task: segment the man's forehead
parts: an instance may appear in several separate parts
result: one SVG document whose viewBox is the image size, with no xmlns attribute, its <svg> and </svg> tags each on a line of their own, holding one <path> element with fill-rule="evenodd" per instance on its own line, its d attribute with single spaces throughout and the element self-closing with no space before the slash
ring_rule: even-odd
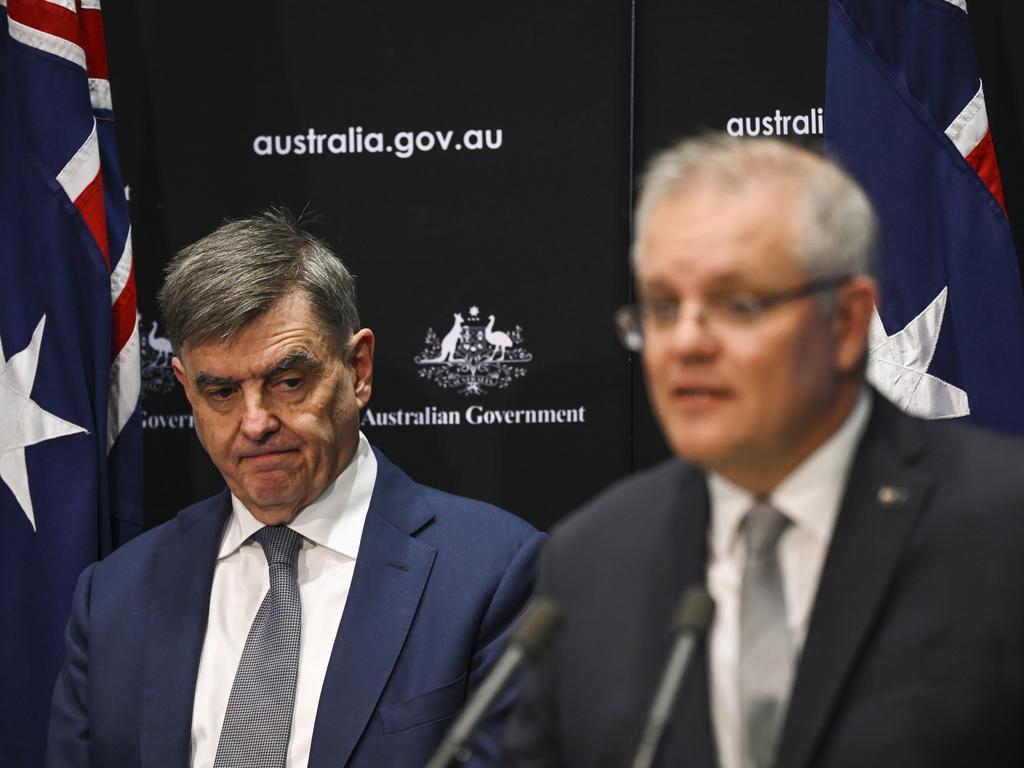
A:
<svg viewBox="0 0 1024 768">
<path fill-rule="evenodd" d="M 185 342 L 178 354 L 187 367 L 195 369 L 233 371 L 246 370 L 253 374 L 276 367 L 286 360 L 311 363 L 324 361 L 329 355 L 329 342 L 317 329 L 284 325 L 269 326 L 258 329 L 247 326 L 229 338 L 195 342 Z"/>
<path fill-rule="evenodd" d="M 637 271 L 641 282 L 677 276 L 681 268 L 705 278 L 726 281 L 737 279 L 763 268 L 799 269 L 800 265 L 791 256 L 797 221 L 791 200 L 775 198 L 768 187 L 759 186 L 756 194 L 733 194 L 714 189 L 694 190 L 667 198 L 655 208 L 645 230 L 638 254 Z"/>
</svg>

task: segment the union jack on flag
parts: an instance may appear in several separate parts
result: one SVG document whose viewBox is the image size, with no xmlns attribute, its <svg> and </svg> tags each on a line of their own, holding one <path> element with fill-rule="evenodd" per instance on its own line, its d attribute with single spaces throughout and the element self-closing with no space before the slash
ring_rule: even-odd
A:
<svg viewBox="0 0 1024 768">
<path fill-rule="evenodd" d="M 830 0 L 825 117 L 825 143 L 863 185 L 877 207 L 881 226 L 880 305 L 871 333 L 868 377 L 876 387 L 911 414 L 935 418 L 964 417 L 1001 430 L 1024 433 L 1024 292 L 1004 201 L 969 24 L 967 0 Z"/>
<path fill-rule="evenodd" d="M 81 569 L 141 530 L 141 428 L 139 416 L 140 373 L 135 281 L 126 195 L 118 167 L 103 30 L 98 0 L 0 0 L 0 280 L 0 584 L 0 627 L 0 766 L 42 765 L 52 684 L 63 658 L 63 632 L 76 579 Z"/>
</svg>

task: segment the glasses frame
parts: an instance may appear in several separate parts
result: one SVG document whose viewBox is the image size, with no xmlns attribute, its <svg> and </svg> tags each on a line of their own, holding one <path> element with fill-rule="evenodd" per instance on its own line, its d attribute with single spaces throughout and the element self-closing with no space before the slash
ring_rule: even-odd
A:
<svg viewBox="0 0 1024 768">
<path fill-rule="evenodd" d="M 851 279 L 852 275 L 843 275 L 811 281 L 802 285 L 765 295 L 751 295 L 751 299 L 757 303 L 750 316 L 751 322 L 757 322 L 772 308 L 838 287 Z M 644 306 L 643 301 L 624 305 L 615 312 L 613 318 L 619 340 L 626 349 L 633 352 L 641 352 L 644 346 L 643 322 Z M 679 321 L 678 303 L 672 326 Z"/>
</svg>

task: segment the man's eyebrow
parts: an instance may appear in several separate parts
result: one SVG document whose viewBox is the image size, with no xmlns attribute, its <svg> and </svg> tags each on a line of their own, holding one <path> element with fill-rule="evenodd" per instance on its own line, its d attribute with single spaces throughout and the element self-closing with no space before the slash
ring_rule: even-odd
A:
<svg viewBox="0 0 1024 768">
<path fill-rule="evenodd" d="M 257 378 L 269 378 L 299 366 L 306 368 L 315 373 L 321 373 L 324 369 L 324 363 L 305 348 L 300 347 L 291 351 L 280 360 L 263 371 Z"/>
<path fill-rule="evenodd" d="M 708 279 L 706 287 L 711 290 L 726 290 L 746 287 L 750 281 L 749 277 L 737 272 L 726 272 Z M 670 281 L 655 277 L 647 281 L 640 280 L 636 286 L 641 293 L 657 294 L 662 293 L 675 293 L 675 287 Z"/>
<path fill-rule="evenodd" d="M 324 363 L 306 349 L 301 347 L 291 351 L 282 358 L 255 376 L 256 379 L 267 379 L 299 366 L 304 367 L 315 373 L 321 373 L 324 369 Z M 220 376 L 203 371 L 199 373 L 194 380 L 196 388 L 203 389 L 235 386 L 239 383 L 238 379 Z"/>
<path fill-rule="evenodd" d="M 206 372 L 201 372 L 195 377 L 194 382 L 197 389 L 218 388 L 232 386 L 238 383 L 238 379 L 217 376 Z"/>
</svg>

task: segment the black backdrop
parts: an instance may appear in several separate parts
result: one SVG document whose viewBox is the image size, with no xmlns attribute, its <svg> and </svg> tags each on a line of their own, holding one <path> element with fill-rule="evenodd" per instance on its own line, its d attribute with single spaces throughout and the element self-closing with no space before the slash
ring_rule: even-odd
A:
<svg viewBox="0 0 1024 768">
<path fill-rule="evenodd" d="M 228 219 L 274 204 L 320 213 L 312 228 L 334 246 L 357 275 L 362 321 L 378 334 L 375 388 L 364 432 L 414 478 L 451 491 L 493 501 L 545 528 L 611 481 L 666 454 L 648 411 L 637 366 L 615 341 L 610 314 L 632 296 L 628 263 L 629 213 L 635 177 L 649 156 L 681 135 L 704 129 L 742 130 L 764 118 L 788 118 L 788 138 L 813 144 L 821 138 L 827 8 L 825 0 L 607 1 L 487 3 L 396 0 L 251 6 L 228 4 L 193 5 L 145 1 L 104 4 L 113 92 L 125 179 L 130 188 L 143 341 L 147 526 L 166 520 L 180 507 L 219 488 L 219 478 L 192 433 L 186 401 L 172 382 L 154 298 L 163 264 L 175 250 Z M 471 331 L 459 355 L 473 358 L 474 370 L 434 361 L 457 312 Z M 482 335 L 489 315 L 511 342 L 504 359 L 488 362 Z M 1005 73 L 1005 46 L 993 34 L 982 67 L 1001 67 L 1007 93 L 1020 81 Z M 1001 4 L 990 4 L 985 29 L 995 29 Z M 997 152 L 1004 140 L 991 107 Z M 987 86 L 989 104 L 1000 100 Z"/>
</svg>

